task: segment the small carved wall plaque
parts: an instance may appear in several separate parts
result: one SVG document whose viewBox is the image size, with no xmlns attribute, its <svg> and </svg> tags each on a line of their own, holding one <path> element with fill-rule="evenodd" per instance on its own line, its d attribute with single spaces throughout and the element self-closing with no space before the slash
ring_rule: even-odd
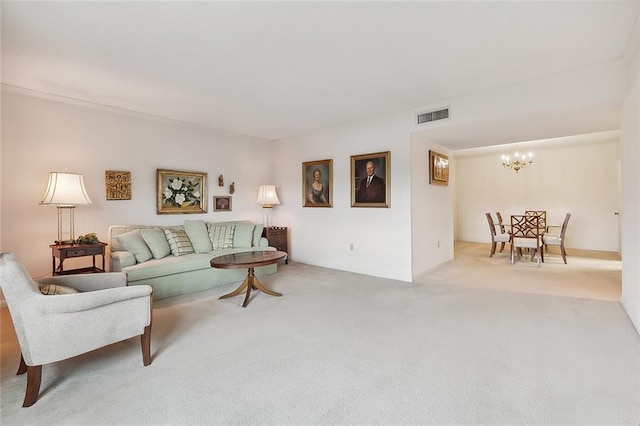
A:
<svg viewBox="0 0 640 426">
<path fill-rule="evenodd" d="M 106 197 L 107 200 L 131 200 L 131 173 L 127 171 L 105 171 Z"/>
</svg>

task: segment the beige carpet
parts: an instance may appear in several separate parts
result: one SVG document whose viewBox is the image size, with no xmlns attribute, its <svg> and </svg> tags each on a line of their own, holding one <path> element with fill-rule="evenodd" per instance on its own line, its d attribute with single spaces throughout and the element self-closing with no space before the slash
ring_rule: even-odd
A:
<svg viewBox="0 0 640 426">
<path fill-rule="evenodd" d="M 459 286 L 571 297 L 587 298 L 600 300 L 619 301 L 621 293 L 622 263 L 617 254 L 609 252 L 568 249 L 567 264 L 564 264 L 557 248 L 552 246 L 549 253 L 545 253 L 545 262 L 538 267 L 535 261 L 531 262 L 529 257 L 516 258 L 516 262 L 512 265 L 510 261 L 508 245 L 502 253 L 497 250 L 493 257 L 489 257 L 490 244 L 457 242 L 455 246 L 455 260 L 420 277 L 415 281 L 422 284 L 449 283 Z"/>
<path fill-rule="evenodd" d="M 22 408 L 26 378 L 15 374 L 20 353 L 6 308 L 0 311 L 0 424 L 5 425 L 322 425 L 512 424 L 638 425 L 640 421 L 640 338 L 619 303 L 582 297 L 563 297 L 479 288 L 480 281 L 504 281 L 507 274 L 527 277 L 529 290 L 545 287 L 558 289 L 566 281 L 577 281 L 569 271 L 580 263 L 572 256 L 569 267 L 549 261 L 540 270 L 525 262 L 511 268 L 503 255 L 487 261 L 460 251 L 455 261 L 424 278 L 425 283 L 407 283 L 289 262 L 279 267 L 279 272 L 262 280 L 265 285 L 285 295 L 278 298 L 255 292 L 247 309 L 241 308 L 242 296 L 218 301 L 233 285 L 162 301 L 154 306 L 151 366 L 142 367 L 139 339 L 132 339 L 44 367 L 40 401 L 30 408 Z M 558 278 L 552 286 L 546 273 L 556 269 Z"/>
</svg>

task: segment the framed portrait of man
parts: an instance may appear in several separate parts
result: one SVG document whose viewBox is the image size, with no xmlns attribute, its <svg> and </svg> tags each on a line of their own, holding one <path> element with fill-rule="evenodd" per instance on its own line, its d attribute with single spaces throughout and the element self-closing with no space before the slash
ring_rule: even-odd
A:
<svg viewBox="0 0 640 426">
<path fill-rule="evenodd" d="M 351 207 L 378 207 L 389 208 L 391 187 L 390 176 L 390 151 L 358 155 L 351 156 Z"/>
</svg>

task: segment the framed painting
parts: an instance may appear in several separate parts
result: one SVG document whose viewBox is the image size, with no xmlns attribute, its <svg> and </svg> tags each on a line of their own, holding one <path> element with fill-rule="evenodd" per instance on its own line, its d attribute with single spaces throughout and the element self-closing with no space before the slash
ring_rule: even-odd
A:
<svg viewBox="0 0 640 426">
<path fill-rule="evenodd" d="M 332 207 L 333 176 L 332 163 L 332 158 L 326 160 L 322 160 L 302 163 L 302 183 L 303 207 Z"/>
<path fill-rule="evenodd" d="M 131 200 L 131 173 L 127 171 L 105 171 L 106 200 Z"/>
<path fill-rule="evenodd" d="M 390 208 L 390 190 L 391 186 L 390 177 L 390 151 L 351 156 L 351 207 L 377 207 Z"/>
<path fill-rule="evenodd" d="M 207 199 L 206 195 L 207 173 L 197 172 L 166 170 L 157 169 L 157 214 L 194 214 L 207 212 Z"/>
<path fill-rule="evenodd" d="M 444 155 L 432 150 L 429 150 L 429 182 L 430 184 L 447 186 L 449 181 L 449 161 L 448 156 Z"/>
<path fill-rule="evenodd" d="M 213 197 L 214 205 L 214 212 L 227 212 L 232 211 L 232 197 L 230 196 L 215 196 Z"/>
</svg>

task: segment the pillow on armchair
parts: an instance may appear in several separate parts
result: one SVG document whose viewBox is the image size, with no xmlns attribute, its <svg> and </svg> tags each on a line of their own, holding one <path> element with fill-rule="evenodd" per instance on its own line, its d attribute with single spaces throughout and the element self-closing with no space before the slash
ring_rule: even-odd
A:
<svg viewBox="0 0 640 426">
<path fill-rule="evenodd" d="M 79 293 L 79 290 L 71 287 L 57 284 L 39 284 L 39 288 L 42 294 L 47 295 L 59 295 L 72 294 Z"/>
</svg>

